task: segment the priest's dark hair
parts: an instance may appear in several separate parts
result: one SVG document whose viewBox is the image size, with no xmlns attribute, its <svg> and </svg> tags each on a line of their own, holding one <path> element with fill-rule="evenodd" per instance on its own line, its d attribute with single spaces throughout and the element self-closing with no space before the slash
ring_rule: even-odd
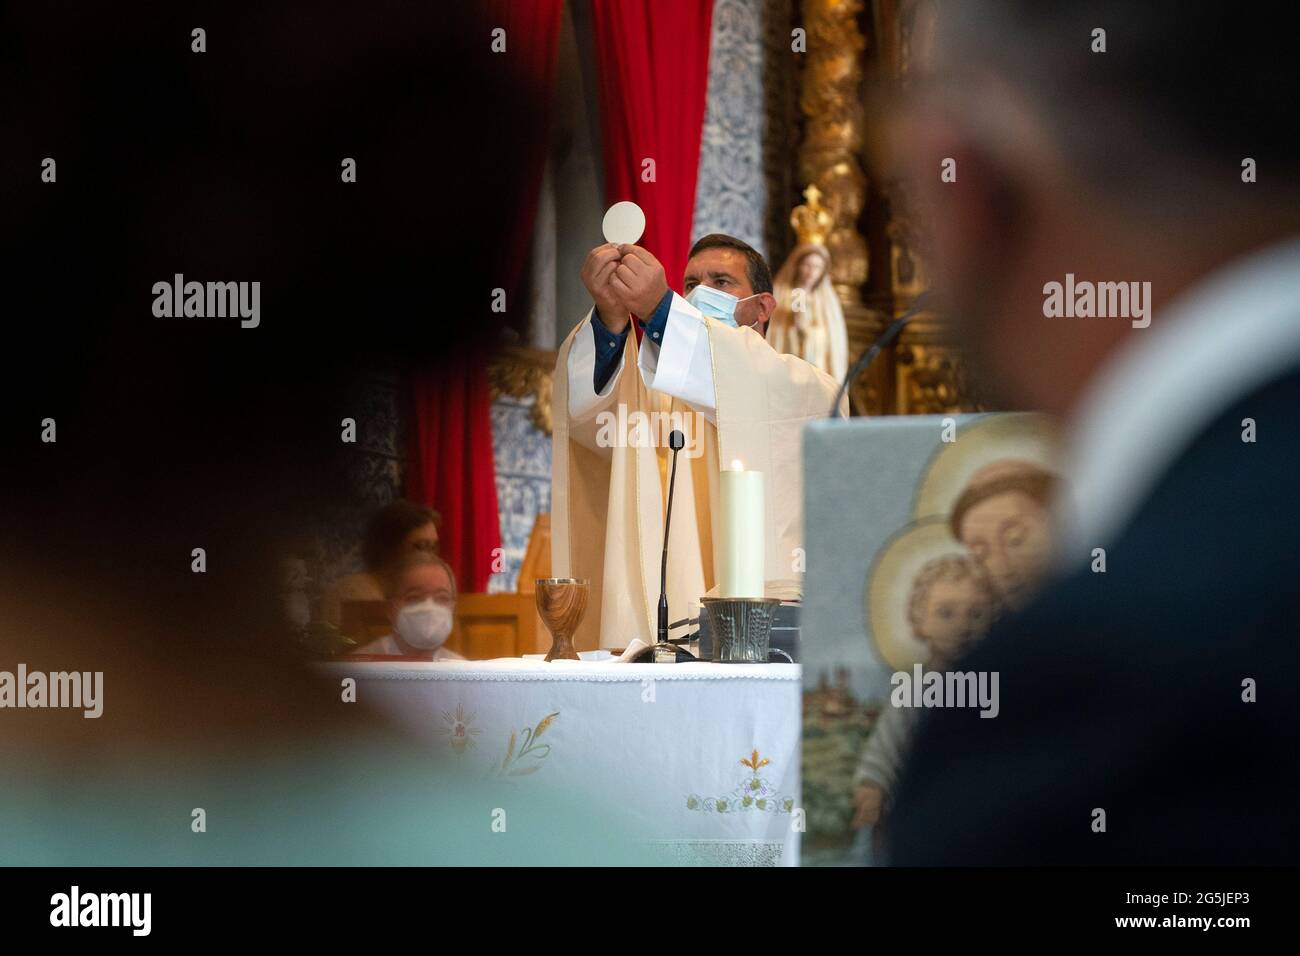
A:
<svg viewBox="0 0 1300 956">
<path fill-rule="evenodd" d="M 754 248 L 742 240 L 725 234 L 715 233 L 704 236 L 696 241 L 689 253 L 688 258 L 693 257 L 702 251 L 713 248 L 726 248 L 735 250 L 745 255 L 747 262 L 747 276 L 754 293 L 773 293 L 773 282 L 771 270 L 763 256 Z"/>
</svg>

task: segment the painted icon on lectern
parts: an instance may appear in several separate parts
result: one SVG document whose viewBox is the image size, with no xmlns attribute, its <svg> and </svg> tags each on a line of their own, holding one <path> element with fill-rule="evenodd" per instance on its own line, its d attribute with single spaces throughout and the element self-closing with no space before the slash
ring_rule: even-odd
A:
<svg viewBox="0 0 1300 956">
<path fill-rule="evenodd" d="M 962 430 L 959 441 L 939 446 L 917 490 L 913 518 L 945 517 L 954 536 L 979 566 L 1003 609 L 1014 610 L 1024 606 L 1045 569 L 1050 555 L 1051 504 L 1059 483 L 1053 468 L 1055 438 L 1047 421 L 1038 415 L 993 415 Z"/>
<path fill-rule="evenodd" d="M 896 671 L 910 670 L 915 663 L 954 658 L 989 626 L 997 602 L 979 565 L 952 536 L 946 521 L 939 517 L 916 522 L 897 533 L 877 556 L 867 582 L 866 607 L 876 651 Z"/>
<path fill-rule="evenodd" d="M 947 670 L 1004 615 L 1024 606 L 1045 569 L 1051 547 L 1049 503 L 1059 490 L 1054 434 L 1045 418 L 1029 414 L 956 415 L 956 440 L 952 440 L 953 419 L 928 416 L 851 423 L 835 433 L 805 433 L 805 466 L 809 491 L 805 519 L 809 574 L 805 587 L 804 626 L 827 637 L 804 647 L 803 788 L 808 830 L 801 851 L 804 864 L 869 863 L 878 860 L 887 839 L 894 790 L 918 714 L 914 706 L 892 706 L 893 677 L 921 665 L 925 671 Z M 816 474 L 852 472 L 868 445 L 876 460 L 888 462 L 888 475 L 867 485 L 861 501 L 851 511 L 819 503 Z M 842 596 L 855 591 L 862 596 L 855 615 Z"/>
</svg>

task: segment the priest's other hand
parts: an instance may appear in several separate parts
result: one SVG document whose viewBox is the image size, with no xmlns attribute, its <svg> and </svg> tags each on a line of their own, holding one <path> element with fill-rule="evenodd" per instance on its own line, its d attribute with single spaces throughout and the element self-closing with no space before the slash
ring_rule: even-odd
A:
<svg viewBox="0 0 1300 956">
<path fill-rule="evenodd" d="M 610 281 L 611 287 L 621 296 L 624 306 L 643 320 L 651 316 L 668 289 L 664 267 L 650 252 L 636 245 L 624 244 L 616 247 L 622 258 Z"/>
<path fill-rule="evenodd" d="M 605 243 L 593 249 L 586 259 L 580 273 L 584 285 L 592 297 L 600 321 L 615 335 L 621 334 L 628 326 L 631 320 L 630 313 L 621 296 L 611 285 L 611 279 L 622 258 L 618 247 L 611 243 Z"/>
</svg>

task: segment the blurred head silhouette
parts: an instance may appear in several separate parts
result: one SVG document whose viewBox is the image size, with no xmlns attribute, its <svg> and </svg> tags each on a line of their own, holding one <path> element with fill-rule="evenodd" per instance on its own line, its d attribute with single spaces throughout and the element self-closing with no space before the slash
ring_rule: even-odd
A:
<svg viewBox="0 0 1300 956">
<path fill-rule="evenodd" d="M 1070 275 L 1093 282 L 1150 282 L 1155 311 L 1220 263 L 1300 229 L 1300 155 L 1294 118 L 1300 90 L 1290 33 L 1263 10 L 1239 15 L 1207 0 L 1141 3 L 1107 0 L 1048 5 L 1030 0 L 942 0 L 917 7 L 908 89 L 892 137 L 930 237 L 937 279 L 970 352 L 984 372 L 982 384 L 1005 406 L 1068 412 L 1086 381 L 1128 336 L 1144 334 L 1123 318 L 1046 318 L 1044 285 Z M 1259 180 L 1243 182 L 1249 159 Z"/>
<path fill-rule="evenodd" d="M 32 376 L 5 375 L 0 391 L 8 452 L 0 468 L 8 508 L 0 541 L 4 614 L 7 658 L 105 672 L 111 701 L 99 730 L 134 728 L 147 737 L 260 720 L 260 706 L 283 711 L 277 730 L 316 721 L 286 641 L 278 640 L 282 545 L 317 527 L 322 515 L 363 512 L 349 467 L 357 446 L 340 442 L 340 421 L 359 414 L 350 387 L 375 366 L 401 372 L 432 356 L 454 363 L 496 336 L 485 291 L 503 283 L 493 264 L 521 201 L 524 168 L 517 161 L 540 137 L 532 91 L 489 51 L 488 28 L 471 11 L 430 4 L 393 4 L 362 12 L 345 3 L 178 8 L 158 1 L 111 9 L 54 2 L 6 7 L 0 25 L 0 62 L 7 64 L 0 121 L 6 228 L 0 250 L 13 278 L 5 287 L 7 355 Z M 150 288 L 179 274 L 197 281 L 260 281 L 262 319 L 256 329 L 220 319 L 160 318 L 152 314 Z M 57 184 L 39 181 L 45 156 L 57 158 Z M 432 547 L 437 529 L 419 520 L 421 540 L 402 545 Z M 57 443 L 40 442 L 42 420 L 57 422 Z M 192 52 L 191 29 L 206 29 L 206 53 Z M 356 161 L 356 183 L 340 179 L 345 157 Z M 183 701 L 185 722 L 158 719 Z M 205 551 L 206 571 L 191 570 L 197 547 Z"/>
</svg>

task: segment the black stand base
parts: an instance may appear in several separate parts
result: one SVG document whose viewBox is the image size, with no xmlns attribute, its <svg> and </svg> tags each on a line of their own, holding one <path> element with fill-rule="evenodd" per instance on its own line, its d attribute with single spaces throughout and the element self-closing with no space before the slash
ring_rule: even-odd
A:
<svg viewBox="0 0 1300 956">
<path fill-rule="evenodd" d="M 633 658 L 632 663 L 666 663 L 699 662 L 698 658 L 682 647 L 668 642 L 661 642 L 645 649 Z M 660 655 L 667 657 L 670 653 L 673 657 L 672 661 L 660 660 Z"/>
</svg>

